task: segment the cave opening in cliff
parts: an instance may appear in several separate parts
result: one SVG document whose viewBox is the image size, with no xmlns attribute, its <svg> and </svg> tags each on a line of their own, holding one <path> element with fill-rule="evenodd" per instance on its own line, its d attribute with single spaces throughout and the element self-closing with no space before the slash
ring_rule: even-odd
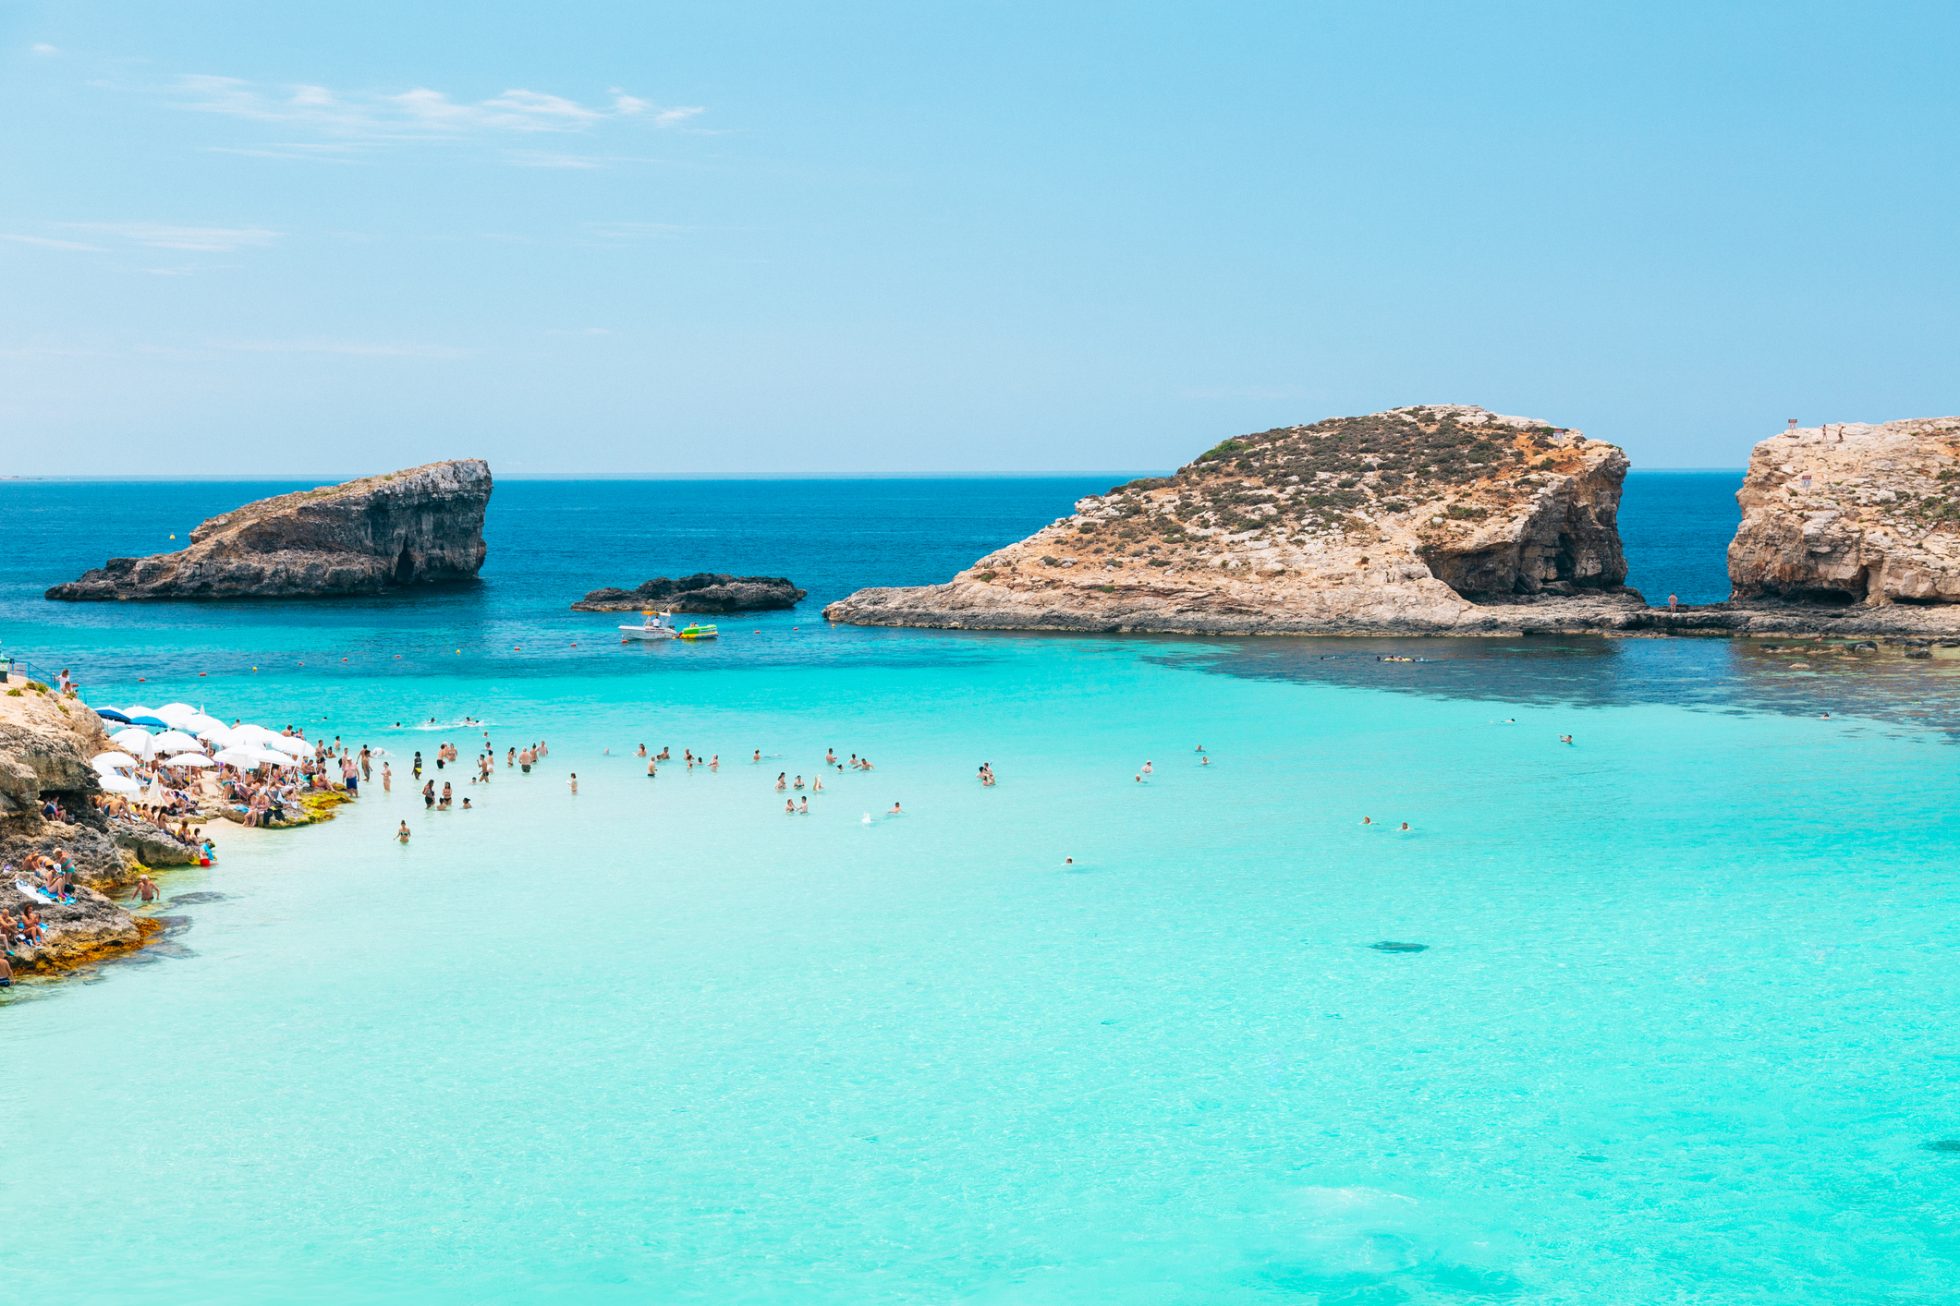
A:
<svg viewBox="0 0 1960 1306">
<path fill-rule="evenodd" d="M 415 560 L 409 547 L 405 545 L 399 555 L 393 570 L 393 579 L 396 584 L 407 584 L 413 581 L 416 570 Z"/>
</svg>

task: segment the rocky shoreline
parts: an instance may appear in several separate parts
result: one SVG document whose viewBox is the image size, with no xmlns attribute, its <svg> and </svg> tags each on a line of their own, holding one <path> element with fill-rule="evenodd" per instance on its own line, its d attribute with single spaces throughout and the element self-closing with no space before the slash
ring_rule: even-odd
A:
<svg viewBox="0 0 1960 1306">
<path fill-rule="evenodd" d="M 1550 424 L 1459 406 L 1423 406 L 1228 439 L 1170 477 L 1144 479 L 1080 501 L 1075 512 L 938 585 L 863 589 L 824 608 L 830 622 L 931 628 L 1199 635 L 1516 636 L 1534 633 L 1633 636 L 1807 635 L 1930 644 L 1959 639 L 1960 562 L 1960 418 L 1788 431 L 1756 446 L 1740 497 L 1745 519 L 1728 554 L 1733 596 L 1721 604 L 1656 606 L 1628 587 L 1616 511 L 1627 459 L 1617 448 Z"/>
<path fill-rule="evenodd" d="M 171 919 L 133 910 L 116 900 L 153 871 L 199 864 L 202 849 L 163 826 L 119 810 L 120 804 L 107 802 L 95 758 L 116 748 L 95 711 L 80 700 L 17 674 L 0 689 L 0 866 L 0 914 L 17 919 L 30 906 L 39 918 L 44 935 L 38 943 L 7 943 L 7 957 L 16 976 L 41 978 L 74 972 L 155 944 L 167 934 Z M 25 873 L 30 857 L 65 859 L 75 870 L 73 900 L 56 901 L 23 885 L 34 878 Z M 302 796 L 303 819 L 287 823 L 295 826 L 332 818 L 332 809 L 349 798 L 345 792 L 334 790 Z M 234 811 L 207 806 L 191 820 L 238 819 Z"/>
</svg>

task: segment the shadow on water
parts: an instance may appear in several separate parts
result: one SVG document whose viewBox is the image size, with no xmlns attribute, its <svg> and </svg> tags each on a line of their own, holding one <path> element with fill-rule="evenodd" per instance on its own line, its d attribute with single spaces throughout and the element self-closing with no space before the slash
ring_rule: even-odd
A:
<svg viewBox="0 0 1960 1306">
<path fill-rule="evenodd" d="M 1669 705 L 1735 713 L 1856 717 L 1941 732 L 1960 739 L 1960 659 L 1909 660 L 1894 651 L 1855 651 L 1848 645 L 1769 640 L 1534 637 L 1519 639 L 1279 639 L 1244 640 L 1152 655 L 1166 664 L 1250 679 L 1337 685 L 1445 698 L 1571 706 Z"/>
</svg>

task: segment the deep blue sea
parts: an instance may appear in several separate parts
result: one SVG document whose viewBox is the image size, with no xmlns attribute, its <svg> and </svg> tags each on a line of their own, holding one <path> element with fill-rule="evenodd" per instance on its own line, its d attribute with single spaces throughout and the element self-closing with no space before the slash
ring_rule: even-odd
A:
<svg viewBox="0 0 1960 1306">
<path fill-rule="evenodd" d="M 551 746 L 537 772 L 458 787 L 473 809 L 425 813 L 404 779 L 305 831 L 220 830 L 218 864 L 165 876 L 171 946 L 79 981 L 18 985 L 0 1005 L 0 1055 L 18 1112 L 0 1161 L 0 1300 L 87 1302 L 1236 1303 L 1934 1303 L 1960 1284 L 1960 751 L 1960 661 L 1779 653 L 1750 640 L 1399 640 L 1111 638 L 829 628 L 820 605 L 862 585 L 938 581 L 1121 476 L 984 480 L 504 482 L 494 493 L 481 585 L 396 599 L 280 604 L 52 605 L 39 591 L 113 555 L 161 550 L 207 515 L 291 485 L 0 482 L 0 648 L 77 674 L 94 704 L 193 705 L 376 745 L 397 769 L 437 743 Z M 1621 515 L 1634 584 L 1656 601 L 1721 599 L 1736 474 L 1633 475 Z M 586 589 L 700 569 L 789 575 L 811 592 L 797 612 L 724 619 L 718 644 L 621 647 L 614 617 L 568 611 Z M 721 759 L 647 776 L 637 744 Z M 872 773 L 828 768 L 825 749 L 873 758 Z"/>
</svg>

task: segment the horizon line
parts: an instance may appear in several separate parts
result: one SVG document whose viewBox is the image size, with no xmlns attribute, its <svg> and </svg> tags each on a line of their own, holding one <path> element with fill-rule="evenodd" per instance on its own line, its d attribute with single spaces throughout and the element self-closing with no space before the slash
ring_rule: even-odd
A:
<svg viewBox="0 0 1960 1306">
<path fill-rule="evenodd" d="M 842 473 L 830 472 L 657 472 L 645 471 L 603 472 L 589 471 L 496 473 L 492 475 L 500 481 L 812 481 L 1050 479 L 1081 477 L 1140 477 L 1168 475 L 1178 469 L 1099 469 L 915 471 Z M 344 482 L 379 473 L 289 473 L 269 472 L 197 474 L 167 473 L 104 475 L 48 474 L 0 474 L 0 484 L 15 482 L 56 483 L 147 483 L 170 484 L 279 482 Z M 1629 475 L 1660 473 L 1744 474 L 1745 466 L 1659 466 L 1629 469 Z"/>
</svg>

